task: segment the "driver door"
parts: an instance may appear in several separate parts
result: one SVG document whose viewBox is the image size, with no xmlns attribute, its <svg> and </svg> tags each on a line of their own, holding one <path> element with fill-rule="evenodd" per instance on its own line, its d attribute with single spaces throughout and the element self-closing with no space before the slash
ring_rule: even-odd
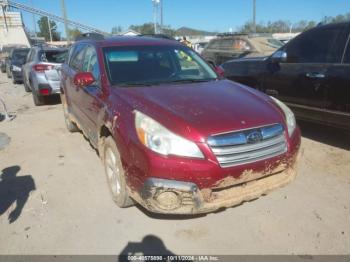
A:
<svg viewBox="0 0 350 262">
<path fill-rule="evenodd" d="M 340 62 L 344 45 L 341 49 L 342 42 L 345 46 L 345 36 L 343 33 L 344 28 L 335 26 L 329 27 L 316 28 L 302 34 L 286 45 L 283 49 L 287 54 L 287 61 L 278 63 L 269 62 L 268 67 L 268 73 L 263 82 L 264 90 L 267 94 L 272 95 L 284 102 L 291 107 L 297 116 L 309 120 L 319 120 L 323 118 L 323 113 L 326 105 L 327 93 L 329 92 L 328 77 L 328 73 L 333 64 Z"/>
</svg>

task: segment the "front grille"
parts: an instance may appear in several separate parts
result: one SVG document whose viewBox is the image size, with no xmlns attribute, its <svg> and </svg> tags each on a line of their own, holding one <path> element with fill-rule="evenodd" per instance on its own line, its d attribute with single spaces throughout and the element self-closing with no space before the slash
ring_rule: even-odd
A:
<svg viewBox="0 0 350 262">
<path fill-rule="evenodd" d="M 267 126 L 245 130 L 219 135 L 209 137 L 208 144 L 215 155 L 221 167 L 229 167 L 253 162 L 267 159 L 284 154 L 287 150 L 287 144 L 284 129 L 281 123 Z"/>
</svg>

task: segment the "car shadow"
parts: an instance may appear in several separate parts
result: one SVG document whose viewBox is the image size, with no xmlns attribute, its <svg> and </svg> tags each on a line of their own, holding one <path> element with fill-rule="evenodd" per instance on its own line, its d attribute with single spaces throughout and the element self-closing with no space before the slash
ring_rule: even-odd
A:
<svg viewBox="0 0 350 262">
<path fill-rule="evenodd" d="M 0 216 L 6 213 L 6 211 L 16 202 L 16 207 L 9 213 L 8 217 L 9 223 L 13 223 L 18 219 L 21 214 L 24 207 L 29 197 L 31 191 L 33 191 L 36 189 L 34 179 L 29 175 L 17 177 L 17 173 L 22 169 L 18 166 L 12 166 L 3 169 L 0 175 Z"/>
<path fill-rule="evenodd" d="M 345 130 L 313 123 L 309 122 L 302 121 L 298 121 L 298 124 L 301 130 L 303 137 L 319 142 L 332 146 L 347 150 L 350 150 L 350 142 L 349 135 L 350 137 L 350 132 Z"/>
<path fill-rule="evenodd" d="M 56 105 L 61 104 L 61 102 L 60 95 L 53 95 L 51 96 L 45 97 L 45 105 Z"/>
<path fill-rule="evenodd" d="M 155 255 L 162 256 L 166 256 L 166 255 L 170 256 L 174 256 L 175 254 L 166 248 L 166 247 L 163 241 L 158 237 L 154 235 L 148 235 L 143 238 L 141 242 L 128 242 L 128 243 L 124 248 L 119 255 L 119 262 L 134 261 L 138 260 L 136 259 L 131 259 L 127 257 L 129 256 L 157 256 Z M 148 260 L 141 260 L 144 261 L 152 261 L 147 259 Z M 160 260 L 163 261 L 165 260 Z"/>
</svg>

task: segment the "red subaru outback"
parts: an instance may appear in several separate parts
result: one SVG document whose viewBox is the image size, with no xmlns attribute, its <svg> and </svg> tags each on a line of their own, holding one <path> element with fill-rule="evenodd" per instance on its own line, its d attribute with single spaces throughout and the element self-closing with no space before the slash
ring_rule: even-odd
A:
<svg viewBox="0 0 350 262">
<path fill-rule="evenodd" d="M 293 180 L 296 174 L 296 164 L 300 141 L 300 133 L 291 110 L 281 102 L 243 85 L 223 79 L 193 50 L 175 41 L 143 37 L 121 37 L 106 39 L 89 36 L 71 46 L 67 63 L 62 66 L 61 94 L 67 128 L 72 132 L 80 129 L 98 151 L 103 163 L 112 195 L 118 206 L 125 207 L 136 202 L 153 212 L 172 214 L 189 214 L 209 212 L 225 207 L 230 207 L 258 197 Z"/>
</svg>

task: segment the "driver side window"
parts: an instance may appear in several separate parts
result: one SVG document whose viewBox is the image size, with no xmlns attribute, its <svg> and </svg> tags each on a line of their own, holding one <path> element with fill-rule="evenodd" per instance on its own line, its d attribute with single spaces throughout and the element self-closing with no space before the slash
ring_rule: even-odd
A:
<svg viewBox="0 0 350 262">
<path fill-rule="evenodd" d="M 299 36 L 286 45 L 285 51 L 287 52 L 288 56 L 288 63 L 340 63 L 342 54 L 342 50 L 344 50 L 345 41 L 342 27 L 328 27 L 324 28 L 316 28 Z"/>
<path fill-rule="evenodd" d="M 91 72 L 93 75 L 96 81 L 99 81 L 100 77 L 100 72 L 98 63 L 97 54 L 95 48 L 92 46 L 88 46 L 86 49 L 85 56 L 83 62 L 82 71 L 85 72 Z"/>
</svg>

